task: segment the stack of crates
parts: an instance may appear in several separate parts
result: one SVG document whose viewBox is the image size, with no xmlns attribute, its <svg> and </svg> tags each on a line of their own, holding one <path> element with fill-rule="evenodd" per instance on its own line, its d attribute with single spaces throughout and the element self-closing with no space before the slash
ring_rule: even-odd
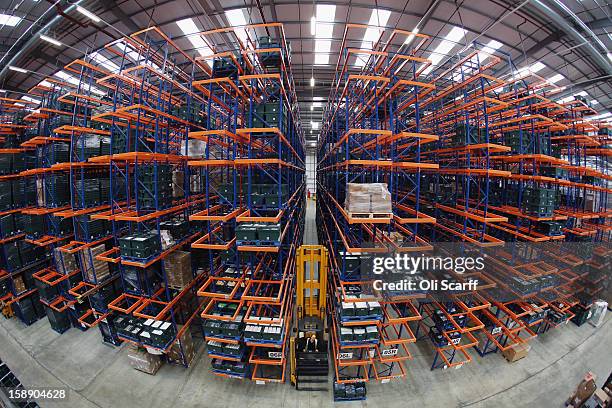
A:
<svg viewBox="0 0 612 408">
<path fill-rule="evenodd" d="M 46 215 L 24 214 L 24 231 L 26 235 L 26 238 L 33 240 L 40 238 L 47 233 Z"/>
<path fill-rule="evenodd" d="M 112 233 L 112 227 L 109 221 L 101 219 L 92 219 L 87 215 L 75 217 L 75 233 L 77 240 L 84 242 L 91 242 L 107 236 Z"/>
<path fill-rule="evenodd" d="M 538 217 L 550 217 L 553 215 L 557 199 L 556 190 L 551 188 L 525 188 L 523 191 L 523 197 L 522 208 L 525 213 Z"/>
<path fill-rule="evenodd" d="M 451 146 L 461 146 L 474 144 L 485 143 L 486 141 L 486 128 L 479 128 L 476 126 L 469 125 L 469 126 L 464 123 L 460 123 L 455 125 L 454 132 L 451 136 Z"/>
<path fill-rule="evenodd" d="M 146 268 L 127 266 L 123 267 L 122 279 L 124 288 L 127 293 L 143 296 L 152 296 L 159 288 L 162 282 L 161 281 L 159 263 L 154 263 L 154 264 Z"/>
<path fill-rule="evenodd" d="M 212 74 L 213 78 L 224 78 L 229 77 L 235 79 L 238 75 L 238 71 L 239 67 L 235 64 L 234 60 L 228 57 L 223 58 L 215 58 L 213 64 L 213 72 Z M 242 57 L 239 56 L 238 58 L 239 64 Z"/>
<path fill-rule="evenodd" d="M 284 184 L 280 187 L 281 194 L 279 202 L 279 196 L 278 185 L 274 184 L 251 184 L 251 191 L 250 198 L 252 207 L 274 209 L 281 208 L 283 203 L 285 203 L 290 198 L 288 186 Z M 246 189 L 245 185 L 242 189 Z"/>
<path fill-rule="evenodd" d="M 67 217 L 63 217 L 51 215 L 50 217 L 51 229 L 50 233 L 51 235 L 60 237 L 67 236 L 73 233 L 73 222 L 72 218 Z"/>
<path fill-rule="evenodd" d="M 540 166 L 539 171 L 539 175 L 549 177 L 561 179 L 561 178 L 565 178 L 567 175 L 567 171 L 564 169 L 559 167 L 551 166 Z"/>
<path fill-rule="evenodd" d="M 547 236 L 556 236 L 563 235 L 562 229 L 564 225 L 560 222 L 556 221 L 543 221 L 537 223 L 535 227 L 536 231 Z"/>
<path fill-rule="evenodd" d="M 173 108 L 172 115 L 186 121 L 196 124 L 203 125 L 204 123 L 204 117 L 200 114 L 200 110 L 198 104 L 192 103 L 189 107 L 186 105 L 176 106 Z"/>
<path fill-rule="evenodd" d="M 160 253 L 161 251 L 161 244 L 159 235 L 155 232 L 144 232 L 130 235 L 119 238 L 119 245 L 121 256 L 126 258 L 147 259 Z"/>
<path fill-rule="evenodd" d="M 5 211 L 3 210 L 8 210 L 13 208 L 12 180 L 0 180 L 0 210 Z"/>
<path fill-rule="evenodd" d="M 122 128 L 118 131 L 112 131 L 112 137 L 111 146 L 109 146 L 109 152 L 112 147 L 112 154 L 117 154 L 127 152 L 131 152 L 136 151 L 136 134 L 135 130 L 131 127 L 127 128 Z M 138 146 L 138 150 L 142 150 L 143 146 Z M 127 131 L 127 134 L 123 133 Z"/>
<path fill-rule="evenodd" d="M 15 212 L 0 216 L 0 239 L 5 239 L 15 235 L 21 234 L 24 230 L 25 226 L 25 215 Z"/>
<path fill-rule="evenodd" d="M 531 135 L 527 132 L 523 132 L 522 135 L 520 131 L 512 131 L 503 133 L 503 137 L 504 145 L 511 148 L 512 153 L 517 154 L 524 153 L 528 150 L 531 143 Z M 522 144 L 521 141 L 521 136 L 522 136 Z"/>
<path fill-rule="evenodd" d="M 259 223 L 239 223 L 236 228 L 236 238 L 239 245 L 257 244 L 270 245 L 279 245 L 282 231 L 281 224 Z"/>
<path fill-rule="evenodd" d="M 45 176 L 44 182 L 45 186 L 44 194 L 45 196 L 45 202 L 47 207 L 62 207 L 71 203 L 71 195 L 69 179 L 67 174 L 56 173 L 52 173 Z"/>
<path fill-rule="evenodd" d="M 23 208 L 37 205 L 37 197 L 36 180 L 32 178 L 25 178 L 27 179 L 11 180 L 10 184 L 12 199 L 12 208 Z M 6 190 L 0 191 L 0 198 L 4 194 Z M 2 187 L 2 182 L 0 182 L 0 190 Z M 0 204 L 0 208 L 4 205 Z M 0 203 L 4 203 L 1 200 Z"/>
<path fill-rule="evenodd" d="M 270 51 L 272 52 L 261 53 L 260 56 L 262 64 L 266 70 L 266 71 L 271 73 L 280 71 L 281 63 L 281 53 L 278 51 Z M 275 48 L 279 49 L 281 46 L 277 40 L 271 37 L 267 36 L 260 36 L 258 39 L 259 48 L 262 49 Z"/>
<path fill-rule="evenodd" d="M 46 160 L 49 160 L 51 164 L 64 163 L 70 162 L 70 144 L 62 142 L 54 142 L 49 145 L 45 152 L 46 156 Z"/>
<path fill-rule="evenodd" d="M 189 233 L 189 225 L 188 221 L 182 218 L 178 217 L 174 217 L 174 218 L 160 222 L 160 230 L 167 230 L 175 241 L 180 241 L 184 239 Z"/>
<path fill-rule="evenodd" d="M 277 127 L 282 131 L 286 130 L 288 125 L 287 120 L 287 111 L 286 107 L 283 107 L 282 122 L 281 119 L 279 101 L 274 101 L 258 104 L 255 108 L 255 113 L 257 116 L 253 115 L 253 120 L 252 127 L 258 128 L 265 127 L 265 128 L 272 127 Z"/>
<path fill-rule="evenodd" d="M 156 210 L 172 206 L 172 176 L 171 165 L 140 165 L 138 168 L 138 179 L 137 198 L 140 209 L 149 209 Z M 157 207 L 156 204 L 156 197 L 157 199 Z"/>
</svg>

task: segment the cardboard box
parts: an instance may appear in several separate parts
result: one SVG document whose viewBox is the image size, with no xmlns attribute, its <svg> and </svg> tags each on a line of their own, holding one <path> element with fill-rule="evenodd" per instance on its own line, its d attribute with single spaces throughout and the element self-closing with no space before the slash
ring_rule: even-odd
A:
<svg viewBox="0 0 612 408">
<path fill-rule="evenodd" d="M 167 276 L 168 286 L 181 289 L 188 285 L 193 279 L 191 260 L 191 256 L 190 252 L 176 250 L 169 254 L 164 261 L 164 268 Z"/>
<path fill-rule="evenodd" d="M 574 392 L 566 402 L 566 406 L 570 408 L 578 408 L 582 406 L 593 394 L 597 388 L 595 382 L 595 376 L 589 372 L 585 376 L 579 384 Z"/>
<path fill-rule="evenodd" d="M 22 276 L 18 276 L 13 279 L 13 282 L 16 294 L 19 294 L 26 291 L 26 289 Z"/>
<path fill-rule="evenodd" d="M 101 244 L 92 248 L 86 248 L 79 252 L 79 255 L 81 263 L 84 267 L 83 276 L 87 281 L 92 283 L 103 282 L 110 274 L 108 263 L 104 261 L 97 260 L 95 257 L 100 254 L 106 251 L 104 244 Z"/>
<path fill-rule="evenodd" d="M 128 349 L 128 359 L 131 366 L 135 369 L 146 373 L 151 375 L 155 375 L 161 366 L 162 362 L 159 355 L 154 355 L 149 353 L 145 350 L 131 345 Z"/>
<path fill-rule="evenodd" d="M 606 393 L 603 389 L 596 389 L 593 395 L 595 402 L 603 407 L 607 407 L 610 403 L 612 401 L 612 397 Z"/>
<path fill-rule="evenodd" d="M 530 345 L 526 343 L 520 343 L 503 351 L 502 354 L 508 362 L 514 362 L 519 360 L 527 356 L 530 349 Z"/>
<path fill-rule="evenodd" d="M 185 362 L 187 366 L 192 362 L 195 355 L 195 348 L 192 337 L 189 327 L 181 336 L 171 347 L 167 354 L 169 359 L 169 360 L 177 362 L 181 364 Z M 183 362 L 181 355 L 181 347 L 185 357 L 185 361 Z M 182 328 L 182 325 L 178 325 L 179 333 Z"/>
<path fill-rule="evenodd" d="M 391 197 L 386 183 L 348 183 L 345 204 L 345 208 L 348 212 L 355 213 L 392 213 L 392 208 Z"/>
</svg>

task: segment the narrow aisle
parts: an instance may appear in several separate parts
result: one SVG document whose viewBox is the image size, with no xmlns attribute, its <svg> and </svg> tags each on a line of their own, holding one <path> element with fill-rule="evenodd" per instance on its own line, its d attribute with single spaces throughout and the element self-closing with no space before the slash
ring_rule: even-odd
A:
<svg viewBox="0 0 612 408">
<path fill-rule="evenodd" d="M 305 222 L 305 230 L 304 235 L 303 244 L 318 244 L 318 238 L 316 228 L 317 228 L 316 221 L 316 201 L 311 199 L 307 199 L 307 204 Z"/>
</svg>

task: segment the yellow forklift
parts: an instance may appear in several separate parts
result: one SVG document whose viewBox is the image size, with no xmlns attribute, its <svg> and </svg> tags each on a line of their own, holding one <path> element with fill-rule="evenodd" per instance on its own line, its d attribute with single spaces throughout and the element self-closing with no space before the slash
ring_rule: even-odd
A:
<svg viewBox="0 0 612 408">
<path fill-rule="evenodd" d="M 296 284 L 296 309 L 297 323 L 293 330 L 294 335 L 290 340 L 290 354 L 291 382 L 297 390 L 306 391 L 327 391 L 327 386 L 311 386 L 303 387 L 303 384 L 327 384 L 329 371 L 328 354 L 328 331 L 326 325 L 326 298 L 328 263 L 328 251 L 323 245 L 301 245 L 297 251 Z"/>
</svg>

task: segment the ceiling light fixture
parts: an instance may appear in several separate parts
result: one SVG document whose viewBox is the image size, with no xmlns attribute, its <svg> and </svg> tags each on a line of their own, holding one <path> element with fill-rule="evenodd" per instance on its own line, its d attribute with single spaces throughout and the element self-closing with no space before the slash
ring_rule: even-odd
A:
<svg viewBox="0 0 612 408">
<path fill-rule="evenodd" d="M 311 76 L 310 81 L 310 87 L 314 87 L 315 85 L 315 80 L 314 76 Z"/>
<path fill-rule="evenodd" d="M 432 52 L 428 58 L 431 62 L 431 64 L 428 68 L 423 71 L 424 76 L 425 75 L 432 71 L 434 67 L 440 63 L 444 57 L 446 55 L 454 48 L 455 48 L 458 42 L 465 36 L 466 32 L 463 28 L 457 27 L 453 27 L 450 32 L 446 35 L 442 41 Z"/>
<path fill-rule="evenodd" d="M 26 73 L 29 72 L 25 69 L 18 67 L 10 65 L 8 68 L 10 70 L 22 73 Z"/>
<path fill-rule="evenodd" d="M 314 65 L 328 65 L 331 49 L 331 40 L 333 36 L 334 23 L 336 10 L 336 5 L 316 5 L 316 13 L 311 22 L 315 20 L 315 29 L 313 35 L 315 35 L 315 42 L 314 53 L 315 51 Z M 311 26 L 311 33 L 312 31 L 312 24 Z"/>
<path fill-rule="evenodd" d="M 55 39 L 45 35 L 40 35 L 40 39 L 47 42 L 52 44 L 56 46 L 62 46 L 62 43 L 59 41 Z"/>
<path fill-rule="evenodd" d="M 80 6 L 77 6 L 76 9 L 77 11 L 88 18 L 97 23 L 101 21 L 101 19 L 93 13 L 86 9 Z"/>
<path fill-rule="evenodd" d="M 243 9 L 235 9 L 231 10 L 225 11 L 225 15 L 229 22 L 232 27 L 244 26 L 248 24 L 247 23 L 244 13 Z M 245 28 L 236 28 L 234 31 L 239 39 L 240 39 L 245 46 L 247 43 L 248 35 Z"/>
<path fill-rule="evenodd" d="M 387 10 L 374 9 L 371 13 L 367 28 L 361 43 L 361 49 L 372 49 L 375 43 L 377 42 L 384 31 L 384 27 L 387 23 L 390 16 L 391 12 Z M 365 56 L 357 56 L 355 64 L 356 66 L 363 67 L 370 56 L 369 55 Z"/>
<path fill-rule="evenodd" d="M 177 21 L 176 23 L 184 34 L 185 34 L 190 42 L 198 52 L 201 56 L 206 57 L 211 55 L 214 53 L 205 41 L 200 35 L 200 31 L 191 17 L 183 20 Z M 212 59 L 207 59 L 206 61 L 208 65 L 212 67 L 213 62 Z"/>
<path fill-rule="evenodd" d="M 317 22 L 316 17 L 314 14 L 311 18 L 310 23 L 310 32 L 312 36 L 316 35 L 316 24 Z"/>
<path fill-rule="evenodd" d="M 409 35 L 405 41 L 404 44 L 408 45 L 409 44 L 412 42 L 416 35 L 417 34 L 419 33 L 419 29 L 420 28 L 416 27 L 412 30 L 412 34 Z"/>
<path fill-rule="evenodd" d="M 22 19 L 22 18 L 12 15 L 11 15 L 0 13 L 0 25 L 4 25 L 13 27 L 17 25 Z"/>
</svg>

